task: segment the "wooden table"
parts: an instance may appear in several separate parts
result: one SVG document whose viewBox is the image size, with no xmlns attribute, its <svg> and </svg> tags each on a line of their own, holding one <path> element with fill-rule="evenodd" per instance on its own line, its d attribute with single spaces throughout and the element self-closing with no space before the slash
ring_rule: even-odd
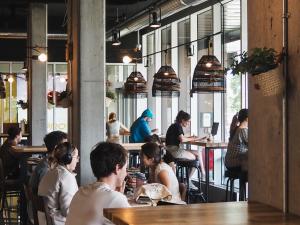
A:
<svg viewBox="0 0 300 225">
<path fill-rule="evenodd" d="M 167 206 L 133 208 L 117 209 L 104 209 L 104 216 L 117 225 L 161 225 L 165 224 L 172 225 L 237 225 L 289 225 L 300 224 L 300 217 L 292 216 L 286 216 L 280 211 L 271 207 L 258 203 L 236 202 L 230 202 L 226 203 L 217 203 L 199 204 Z"/>
<path fill-rule="evenodd" d="M 206 175 L 205 180 L 206 202 L 209 202 L 209 152 L 210 150 L 219 149 L 227 149 L 228 143 L 224 142 L 217 142 L 199 141 L 189 141 L 191 142 L 186 142 L 183 144 L 200 146 L 205 148 L 205 169 Z"/>
<path fill-rule="evenodd" d="M 131 152 L 129 151 L 139 151 L 141 150 L 141 146 L 145 144 L 146 143 L 123 143 L 121 144 L 127 151 Z"/>
<path fill-rule="evenodd" d="M 42 154 L 47 153 L 47 148 L 44 146 L 17 146 L 13 148 L 15 152 L 19 153 L 32 154 Z"/>
</svg>

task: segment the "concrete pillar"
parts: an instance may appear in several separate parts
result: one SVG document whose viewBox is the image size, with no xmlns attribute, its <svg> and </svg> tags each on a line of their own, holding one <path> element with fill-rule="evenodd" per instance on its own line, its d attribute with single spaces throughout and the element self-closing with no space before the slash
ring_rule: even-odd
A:
<svg viewBox="0 0 300 225">
<path fill-rule="evenodd" d="M 31 84 L 30 88 L 31 98 L 31 125 L 32 145 L 42 145 L 44 137 L 47 132 L 47 67 L 47 62 L 41 62 L 37 60 L 31 60 Z M 31 47 L 35 47 L 38 46 L 43 48 L 36 48 L 41 52 L 46 52 L 47 42 L 47 5 L 40 3 L 32 3 L 30 9 L 30 27 Z M 38 55 L 38 52 L 34 50 L 30 50 L 32 55 Z"/>
<path fill-rule="evenodd" d="M 92 147 L 100 141 L 104 141 L 105 135 L 105 73 L 105 1 L 93 0 L 74 0 L 69 2 L 69 6 L 72 16 L 68 31 L 69 37 L 69 47 L 72 53 L 70 59 L 71 64 L 70 71 L 72 70 L 70 82 L 72 88 L 73 98 L 73 106 L 70 110 L 70 139 L 79 147 L 80 155 L 80 184 L 83 185 L 91 182 L 95 179 L 91 170 L 89 157 Z"/>
</svg>

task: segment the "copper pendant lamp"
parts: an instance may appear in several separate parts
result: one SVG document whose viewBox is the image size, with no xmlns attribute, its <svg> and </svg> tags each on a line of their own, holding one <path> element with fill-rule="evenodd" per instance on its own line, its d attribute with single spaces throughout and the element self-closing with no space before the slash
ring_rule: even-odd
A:
<svg viewBox="0 0 300 225">
<path fill-rule="evenodd" d="M 212 93 L 216 92 L 225 93 L 226 91 L 226 81 L 223 68 L 216 56 L 212 55 L 209 54 L 210 50 L 211 44 L 210 40 L 208 40 L 208 54 L 201 57 L 195 68 L 193 76 L 192 83 L 191 95 L 194 93 Z"/>
</svg>

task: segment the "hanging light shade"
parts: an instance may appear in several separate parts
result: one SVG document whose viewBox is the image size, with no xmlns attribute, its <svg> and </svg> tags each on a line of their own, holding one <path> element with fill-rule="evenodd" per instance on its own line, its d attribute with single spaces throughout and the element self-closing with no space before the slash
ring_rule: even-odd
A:
<svg viewBox="0 0 300 225">
<path fill-rule="evenodd" d="M 131 98 L 146 98 L 147 96 L 147 83 L 141 73 L 137 71 L 133 71 L 135 72 L 132 72 L 126 80 L 126 81 L 124 85 L 124 97 Z"/>
<path fill-rule="evenodd" d="M 206 55 L 202 56 L 197 65 L 195 68 L 192 81 L 192 86 L 191 95 L 194 93 L 206 93 L 219 92 L 223 93 L 226 92 L 226 88 L 225 81 L 224 71 L 219 61 L 216 56 L 212 55 Z"/>
<path fill-rule="evenodd" d="M 117 46 L 121 45 L 120 36 L 120 30 L 119 30 L 115 28 L 114 30 L 113 28 L 112 35 L 112 44 L 113 46 Z"/>
<path fill-rule="evenodd" d="M 171 66 L 167 65 L 163 65 L 154 76 L 153 84 L 152 89 L 152 96 L 155 97 L 176 97 L 180 96 L 180 80 L 177 76 L 174 70 Z"/>
<path fill-rule="evenodd" d="M 161 8 L 159 8 L 159 15 L 156 11 L 157 9 L 155 8 L 153 8 L 149 10 L 149 26 L 152 28 L 157 28 L 161 27 Z"/>
<path fill-rule="evenodd" d="M 4 81 L 1 75 L 0 77 L 0 99 L 5 99 L 6 97 L 6 90 Z"/>
</svg>

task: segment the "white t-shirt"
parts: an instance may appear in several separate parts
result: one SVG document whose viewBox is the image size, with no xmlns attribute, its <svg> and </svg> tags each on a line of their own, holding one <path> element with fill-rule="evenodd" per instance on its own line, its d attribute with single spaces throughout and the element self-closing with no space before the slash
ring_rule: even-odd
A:
<svg viewBox="0 0 300 225">
<path fill-rule="evenodd" d="M 68 216 L 67 215 L 66 225 L 100 225 L 113 224 L 103 216 L 103 208 L 126 208 L 130 207 L 128 202 L 126 196 L 119 192 L 112 190 L 108 184 L 101 182 L 95 182 L 95 183 L 82 187 L 79 190 L 74 197 L 71 203 Z"/>
<path fill-rule="evenodd" d="M 182 202 L 179 190 L 179 184 L 176 176 L 174 172 L 171 167 L 167 164 L 163 162 L 162 162 L 158 164 L 155 170 L 155 174 L 154 181 L 157 183 L 162 183 L 159 178 L 158 176 L 160 172 L 165 171 L 167 171 L 169 178 L 171 182 L 171 187 L 167 189 L 172 193 L 172 197 L 171 201 L 174 202 L 182 203 Z"/>
<path fill-rule="evenodd" d="M 48 200 L 48 206 L 50 215 L 53 220 L 53 225 L 64 225 L 71 201 L 73 197 L 78 190 L 78 186 L 76 181 L 75 174 L 70 172 L 63 166 L 59 165 L 53 169 L 49 170 L 46 174 L 42 179 L 39 185 L 38 191 L 38 195 L 46 197 Z M 40 224 L 44 224 L 44 218 L 40 216 Z"/>
</svg>

